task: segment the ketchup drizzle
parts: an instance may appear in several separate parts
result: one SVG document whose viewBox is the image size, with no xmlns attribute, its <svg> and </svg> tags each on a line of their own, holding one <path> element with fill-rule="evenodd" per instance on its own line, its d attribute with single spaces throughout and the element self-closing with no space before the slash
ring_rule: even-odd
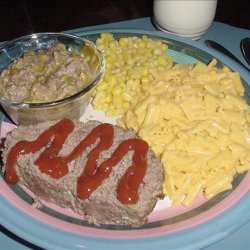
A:
<svg viewBox="0 0 250 250">
<path fill-rule="evenodd" d="M 43 132 L 36 140 L 32 141 L 20 141 L 12 148 L 7 156 L 6 163 L 6 168 L 5 179 L 8 183 L 12 184 L 16 184 L 19 180 L 15 170 L 15 166 L 17 162 L 17 158 L 21 155 L 32 153 L 40 150 L 44 147 L 46 147 L 44 151 L 36 161 L 35 164 L 39 166 L 40 171 L 47 174 L 56 179 L 58 179 L 68 173 L 68 168 L 64 161 L 63 163 L 63 158 L 57 156 L 64 142 L 67 138 L 69 134 L 73 131 L 74 127 L 74 123 L 70 120 L 65 119 L 52 126 L 48 129 Z"/>
<path fill-rule="evenodd" d="M 35 163 L 39 168 L 41 172 L 46 174 L 58 180 L 68 173 L 68 163 L 80 157 L 86 148 L 91 144 L 95 143 L 98 138 L 100 139 L 96 146 L 89 153 L 86 165 L 82 173 L 77 180 L 77 196 L 82 199 L 88 198 L 94 190 L 96 190 L 103 180 L 107 178 L 111 172 L 113 167 L 126 155 L 128 151 L 134 151 L 132 166 L 129 167 L 121 178 L 117 187 L 117 197 L 123 204 L 136 204 L 139 198 L 138 193 L 139 187 L 146 173 L 147 163 L 146 157 L 148 149 L 148 144 L 144 141 L 140 139 L 129 139 L 120 143 L 113 153 L 112 156 L 97 166 L 97 160 L 100 154 L 111 147 L 113 143 L 114 129 L 112 125 L 108 124 L 101 124 L 94 128 L 73 150 L 70 154 L 64 157 L 58 155 L 64 143 L 74 128 L 74 124 L 70 119 L 65 119 L 60 121 L 46 130 L 34 141 L 20 141 L 11 149 L 7 157 L 5 178 L 8 183 L 13 184 L 17 183 L 19 179 L 15 170 L 15 166 L 17 162 L 17 158 L 22 155 L 35 152 L 45 148 Z"/>
</svg>

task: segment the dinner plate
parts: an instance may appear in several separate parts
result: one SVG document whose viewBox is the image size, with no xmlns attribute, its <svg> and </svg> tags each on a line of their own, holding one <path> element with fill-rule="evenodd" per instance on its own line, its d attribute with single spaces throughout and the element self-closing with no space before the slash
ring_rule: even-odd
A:
<svg viewBox="0 0 250 250">
<path fill-rule="evenodd" d="M 143 226 L 134 228 L 128 226 L 106 225 L 96 226 L 85 223 L 81 218 L 70 210 L 61 208 L 46 202 L 42 202 L 42 206 L 35 208 L 32 204 L 34 195 L 22 185 L 7 185 L 1 175 L 0 182 L 0 206 L 1 210 L 0 221 L 2 225 L 20 237 L 38 246 L 48 249 L 133 249 L 159 249 L 163 247 L 178 249 L 185 248 L 200 249 L 228 235 L 250 220 L 250 172 L 235 176 L 232 190 L 225 191 L 207 201 L 201 194 L 188 208 L 183 206 L 171 207 L 171 202 L 166 198 L 158 203 L 153 212 L 149 215 L 148 222 Z M 168 45 L 168 55 L 174 58 L 175 63 L 191 64 L 200 61 L 207 64 L 215 57 L 218 61 L 218 66 L 226 65 L 236 71 L 240 72 L 242 80 L 246 90 L 245 98 L 249 101 L 250 85 L 248 73 L 230 59 L 215 52 L 194 41 L 159 32 L 130 29 L 109 29 L 75 33 L 76 35 L 83 36 L 94 42 L 102 31 L 112 33 L 116 38 L 135 35 L 140 36 L 144 34 L 152 38 L 160 39 Z M 105 113 L 94 111 L 90 104 L 81 120 L 97 119 L 106 122 L 115 123 L 114 119 L 105 117 Z M 1 135 L 3 139 L 7 132 L 16 127 L 1 113 Z"/>
</svg>

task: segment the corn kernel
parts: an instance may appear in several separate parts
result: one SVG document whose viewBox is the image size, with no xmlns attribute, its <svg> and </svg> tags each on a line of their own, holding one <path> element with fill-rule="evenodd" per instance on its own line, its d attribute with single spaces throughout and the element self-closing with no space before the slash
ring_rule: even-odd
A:
<svg viewBox="0 0 250 250">
<path fill-rule="evenodd" d="M 122 92 L 122 100 L 124 100 L 128 102 L 130 102 L 132 100 L 132 96 L 128 93 L 124 92 L 123 94 Z"/>
<path fill-rule="evenodd" d="M 121 88 L 115 88 L 113 89 L 112 90 L 112 95 L 115 96 L 119 96 L 120 95 L 122 91 L 121 92 Z"/>
<path fill-rule="evenodd" d="M 121 47 L 125 47 L 128 43 L 128 39 L 126 38 L 120 38 L 119 41 L 119 43 Z"/>
<path fill-rule="evenodd" d="M 102 91 L 106 89 L 107 88 L 107 84 L 103 83 L 105 84 L 96 85 L 98 86 L 96 87 L 95 92 L 97 90 L 98 91 Z"/>
</svg>

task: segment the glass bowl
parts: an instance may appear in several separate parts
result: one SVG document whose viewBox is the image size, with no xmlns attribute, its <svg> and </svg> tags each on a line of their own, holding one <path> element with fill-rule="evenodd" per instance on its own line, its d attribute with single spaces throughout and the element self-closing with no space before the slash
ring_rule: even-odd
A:
<svg viewBox="0 0 250 250">
<path fill-rule="evenodd" d="M 14 123 L 18 125 L 25 125 L 32 124 L 49 120 L 53 120 L 65 118 L 75 119 L 79 119 L 83 113 L 90 100 L 90 95 L 91 91 L 101 78 L 104 70 L 104 59 L 100 50 L 96 47 L 94 43 L 84 38 L 62 33 L 37 33 L 15 39 L 0 46 L 0 71 L 5 69 L 14 61 L 19 58 L 23 57 L 24 53 L 28 51 L 32 51 L 45 50 L 59 43 L 63 43 L 69 52 L 81 52 L 82 57 L 84 57 L 91 71 L 91 76 L 86 86 L 78 92 L 70 96 L 54 101 L 34 103 L 35 102 L 19 102 L 11 100 L 3 96 L 0 96 L 0 103 L 3 110 Z"/>
</svg>

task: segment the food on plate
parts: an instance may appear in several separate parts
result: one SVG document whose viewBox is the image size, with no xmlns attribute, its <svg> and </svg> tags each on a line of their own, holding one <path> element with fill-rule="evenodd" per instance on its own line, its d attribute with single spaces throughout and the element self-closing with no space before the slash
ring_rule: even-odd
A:
<svg viewBox="0 0 250 250">
<path fill-rule="evenodd" d="M 97 47 L 103 52 L 106 64 L 105 72 L 103 77 L 93 92 L 93 107 L 97 110 L 104 110 L 107 116 L 113 116 L 122 115 L 128 109 L 133 98 L 142 91 L 147 88 L 147 86 L 153 79 L 153 72 L 166 70 L 172 67 L 173 59 L 166 54 L 167 49 L 167 45 L 158 39 L 152 39 L 144 35 L 141 37 L 134 36 L 128 37 L 123 37 L 116 39 L 111 33 L 102 33 L 96 42 Z"/>
<path fill-rule="evenodd" d="M 19 126 L 7 135 L 2 154 L 4 164 L 5 180 L 11 184 L 19 183 L 24 185 L 34 193 L 38 199 L 45 200 L 66 208 L 70 208 L 77 213 L 83 216 L 83 219 L 90 223 L 98 224 L 123 224 L 137 226 L 142 225 L 147 219 L 148 214 L 152 211 L 159 197 L 162 197 L 163 173 L 162 165 L 159 159 L 144 140 L 137 138 L 133 129 L 125 129 L 96 121 L 90 121 L 85 123 L 67 119 L 56 121 L 50 121 L 28 126 Z"/>
<path fill-rule="evenodd" d="M 85 58 L 81 54 L 80 52 L 69 52 L 66 48 L 64 44 L 60 43 L 45 50 L 31 51 L 26 52 L 23 57 L 17 59 L 6 69 L 1 72 L 0 79 L 0 95 L 8 99 L 16 102 L 37 103 L 49 102 L 59 100 L 77 93 L 89 84 L 92 74 L 91 70 Z"/>
<path fill-rule="evenodd" d="M 242 173 L 250 168 L 250 117 L 249 106 L 242 97 L 244 92 L 239 73 L 230 71 L 229 67 L 218 68 L 216 60 L 212 60 L 210 64 L 206 65 L 200 62 L 194 65 L 176 65 L 172 68 L 154 75 L 154 79 L 145 91 L 137 94 L 128 110 L 117 123 L 123 127 L 135 129 L 139 136 L 149 143 L 156 154 L 160 156 L 165 170 L 164 194 L 170 198 L 174 204 L 180 204 L 189 205 L 202 191 L 208 199 L 225 190 L 231 189 L 234 176 L 238 173 Z"/>
</svg>

